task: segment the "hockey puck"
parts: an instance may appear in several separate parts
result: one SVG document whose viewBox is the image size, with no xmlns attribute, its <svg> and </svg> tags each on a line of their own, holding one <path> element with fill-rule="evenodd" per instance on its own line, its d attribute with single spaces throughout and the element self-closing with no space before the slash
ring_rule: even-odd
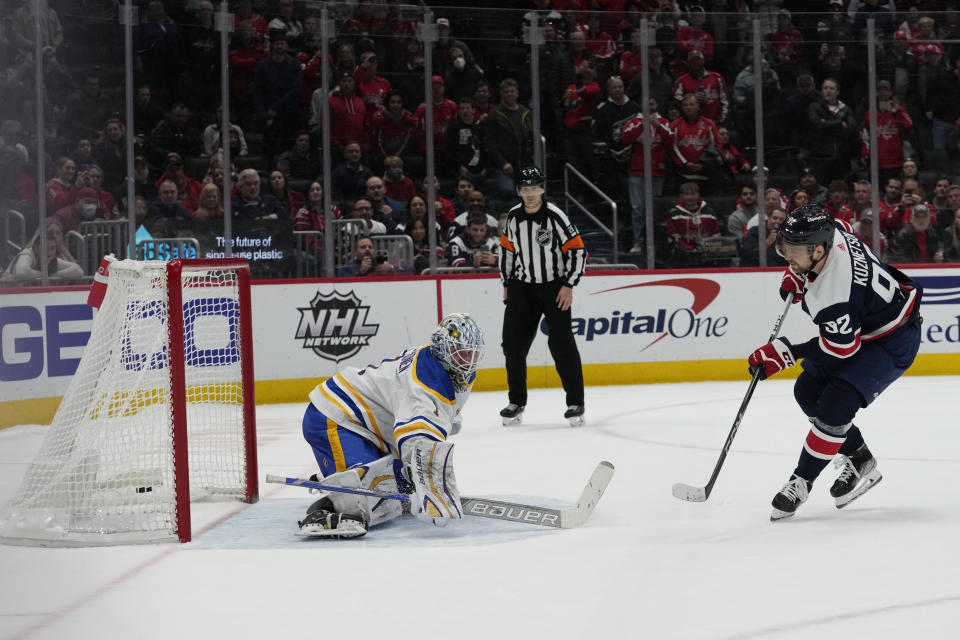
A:
<svg viewBox="0 0 960 640">
<path fill-rule="evenodd" d="M 152 486 L 147 486 L 145 487 L 137 487 L 136 490 L 137 493 L 143 493 L 152 492 Z"/>
</svg>

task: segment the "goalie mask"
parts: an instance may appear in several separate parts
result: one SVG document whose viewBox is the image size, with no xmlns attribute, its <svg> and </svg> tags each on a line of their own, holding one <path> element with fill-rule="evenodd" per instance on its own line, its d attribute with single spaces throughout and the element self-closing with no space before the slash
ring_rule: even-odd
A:
<svg viewBox="0 0 960 640">
<path fill-rule="evenodd" d="M 445 316 L 431 335 L 431 353 L 441 364 L 448 373 L 456 390 L 461 391 L 466 389 L 482 358 L 485 347 L 483 331 L 472 317 L 464 313 L 452 313 Z"/>
</svg>

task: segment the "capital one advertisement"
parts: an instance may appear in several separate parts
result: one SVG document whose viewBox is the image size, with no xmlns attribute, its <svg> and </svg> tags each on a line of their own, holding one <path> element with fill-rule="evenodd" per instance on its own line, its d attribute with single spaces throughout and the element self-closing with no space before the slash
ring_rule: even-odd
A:
<svg viewBox="0 0 960 640">
<path fill-rule="evenodd" d="M 574 290 L 571 322 L 584 364 L 741 359 L 767 340 L 785 306 L 778 293 L 781 272 L 772 270 L 716 273 L 682 272 L 585 276 Z M 960 353 L 960 269 L 919 269 L 907 271 L 925 290 L 921 311 L 924 318 L 921 353 Z M 500 344 L 503 314 L 502 287 L 497 279 L 481 280 L 447 280 L 442 283 L 443 311 L 467 311 L 476 317 L 487 334 L 488 349 L 482 368 L 504 367 Z M 789 310 L 780 334 L 798 342 L 817 336 L 816 328 L 798 304 Z M 530 366 L 554 364 L 547 348 L 547 325 L 543 321 L 527 360 Z"/>
</svg>

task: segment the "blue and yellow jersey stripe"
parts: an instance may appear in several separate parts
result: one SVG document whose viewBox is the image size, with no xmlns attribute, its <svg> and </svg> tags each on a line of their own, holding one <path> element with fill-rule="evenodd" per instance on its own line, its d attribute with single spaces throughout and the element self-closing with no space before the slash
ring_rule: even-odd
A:
<svg viewBox="0 0 960 640">
<path fill-rule="evenodd" d="M 394 425 L 394 438 L 397 444 L 398 455 L 404 443 L 411 438 L 416 437 L 426 437 L 432 440 L 439 441 L 445 441 L 448 436 L 447 431 L 437 423 L 422 415 L 418 415 L 409 420 L 403 422 L 399 422 Z"/>
<path fill-rule="evenodd" d="M 378 447 L 383 451 L 387 451 L 389 447 L 382 435 L 375 416 L 359 393 L 343 378 L 342 374 L 339 373 L 316 387 L 324 398 L 340 409 L 354 425 L 361 427 L 376 436 Z"/>
<path fill-rule="evenodd" d="M 449 375 L 439 362 L 429 353 L 429 345 L 419 349 L 414 359 L 414 363 L 411 369 L 411 374 L 414 381 L 436 398 L 447 405 L 454 405 L 456 401 L 455 394 Z"/>
<path fill-rule="evenodd" d="M 354 405 L 358 407 L 358 412 L 362 408 L 361 417 L 365 416 L 364 424 L 376 435 L 382 450 L 386 450 L 386 441 L 381 432 L 375 415 L 363 398 L 351 384 L 343 377 L 342 373 L 339 373 L 330 380 L 336 381 L 333 384 L 338 384 L 348 392 L 350 397 L 355 400 Z"/>
</svg>

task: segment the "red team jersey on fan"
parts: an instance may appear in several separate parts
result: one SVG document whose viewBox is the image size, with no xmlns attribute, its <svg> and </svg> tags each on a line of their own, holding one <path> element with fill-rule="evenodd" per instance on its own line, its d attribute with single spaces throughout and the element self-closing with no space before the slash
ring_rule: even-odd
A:
<svg viewBox="0 0 960 640">
<path fill-rule="evenodd" d="M 375 113 L 378 108 L 383 105 L 386 95 L 391 91 L 392 87 L 391 83 L 386 79 L 379 76 L 375 76 L 369 80 L 365 78 L 358 68 L 355 74 L 356 92 L 363 100 L 367 104 L 368 112 Z"/>
<path fill-rule="evenodd" d="M 903 107 L 899 106 L 894 111 L 881 111 L 877 113 L 877 141 L 878 163 L 880 169 L 900 168 L 904 160 L 903 149 L 903 139 L 912 127 L 912 121 Z M 860 135 L 861 146 L 860 150 L 861 156 L 869 157 L 869 124 L 870 110 L 864 114 L 861 124 Z"/>
<path fill-rule="evenodd" d="M 642 58 L 640 53 L 632 50 L 627 50 L 621 55 L 619 67 L 620 75 L 626 85 L 636 76 L 640 74 L 641 70 Z"/>
<path fill-rule="evenodd" d="M 676 58 L 685 62 L 690 51 L 697 50 L 702 52 L 705 60 L 709 61 L 713 58 L 714 52 L 714 44 L 713 37 L 707 32 L 701 29 L 697 30 L 689 26 L 681 28 L 677 31 L 676 40 Z"/>
<path fill-rule="evenodd" d="M 458 105 L 449 99 L 445 99 L 441 102 L 434 104 L 433 114 L 434 148 L 439 151 L 441 147 L 445 128 L 447 124 L 455 119 L 457 115 Z M 414 114 L 417 127 L 417 140 L 418 148 L 422 151 L 426 151 L 425 120 L 426 104 L 422 103 L 417 108 Z"/>
<path fill-rule="evenodd" d="M 715 147 L 719 146 L 719 134 L 713 120 L 701 116 L 695 123 L 691 124 L 681 117 L 674 121 L 671 126 L 674 136 L 674 145 L 675 161 L 678 167 L 682 167 L 688 163 L 699 162 L 703 152 L 711 146 Z"/>
<path fill-rule="evenodd" d="M 331 143 L 334 147 L 339 147 L 350 141 L 359 142 L 364 149 L 368 147 L 365 125 L 367 110 L 365 103 L 359 96 L 353 95 L 348 98 L 337 92 L 330 94 L 330 113 L 331 125 L 330 129 Z"/>
<path fill-rule="evenodd" d="M 725 121 L 729 112 L 729 98 L 725 82 L 720 74 L 710 71 L 705 71 L 703 77 L 698 79 L 687 73 L 681 74 L 674 84 L 674 99 L 681 102 L 685 94 L 693 94 L 703 97 L 700 114 L 716 122 L 721 122 Z"/>
<path fill-rule="evenodd" d="M 416 132 L 417 122 L 415 118 L 406 108 L 398 117 L 394 117 L 384 109 L 378 109 L 371 118 L 372 134 L 374 138 L 371 145 L 374 151 L 383 155 L 396 155 L 408 149 L 409 138 Z"/>
<path fill-rule="evenodd" d="M 651 163 L 653 176 L 661 176 L 665 175 L 666 162 L 669 149 L 673 141 L 673 135 L 668 121 L 658 114 L 653 114 L 655 118 L 655 126 L 651 127 Z M 621 143 L 634 145 L 632 152 L 629 176 L 645 176 L 644 170 L 643 149 L 643 114 L 637 114 L 629 119 L 623 126 L 620 139 Z"/>
<path fill-rule="evenodd" d="M 666 227 L 667 234 L 675 238 L 678 248 L 689 251 L 699 250 L 699 241 L 703 238 L 716 235 L 720 233 L 719 223 L 715 216 L 711 213 L 703 211 L 706 206 L 705 201 L 699 201 L 696 209 L 691 211 L 685 208 L 682 199 L 674 208 L 680 212 L 667 220 Z"/>
<path fill-rule="evenodd" d="M 566 90 L 564 101 L 564 113 L 563 120 L 565 129 L 569 131 L 578 132 L 589 128 L 597 107 L 603 96 L 602 90 L 597 82 L 591 82 L 579 87 L 573 83 Z"/>
</svg>

